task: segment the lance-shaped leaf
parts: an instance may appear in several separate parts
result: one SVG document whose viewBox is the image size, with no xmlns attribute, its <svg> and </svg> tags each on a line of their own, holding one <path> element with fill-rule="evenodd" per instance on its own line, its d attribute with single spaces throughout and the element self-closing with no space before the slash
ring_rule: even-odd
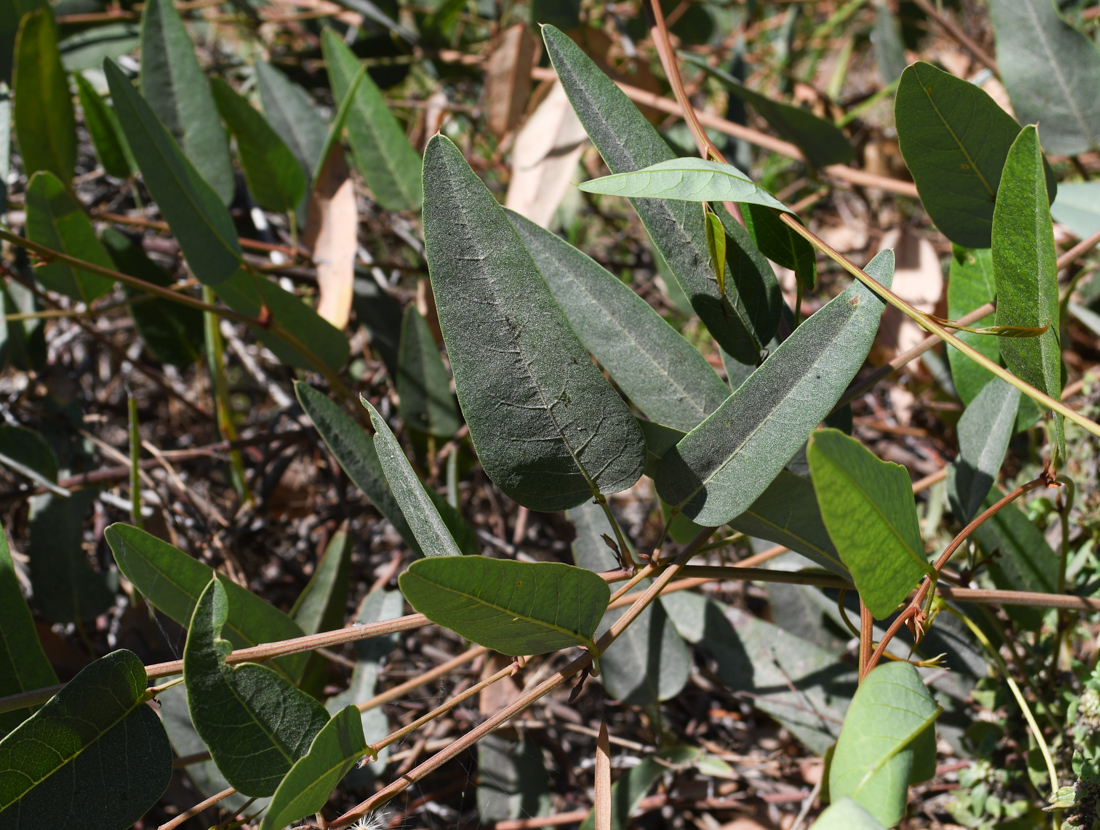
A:
<svg viewBox="0 0 1100 830">
<path fill-rule="evenodd" d="M 278 830 L 306 816 L 320 812 L 338 783 L 358 759 L 363 757 L 367 748 L 359 710 L 354 706 L 348 706 L 337 714 L 318 732 L 306 754 L 297 760 L 278 787 L 260 826 L 260 830 Z"/>
<path fill-rule="evenodd" d="M 13 89 L 15 96 L 14 114 L 15 134 L 23 161 L 24 171 L 28 176 L 38 171 L 49 171 L 67 184 L 72 178 L 77 156 L 76 122 L 68 82 L 57 45 L 57 28 L 49 7 L 33 11 L 22 18 L 17 41 Z"/>
<path fill-rule="evenodd" d="M 877 331 L 884 302 L 858 280 L 798 327 L 722 406 L 666 453 L 657 470 L 656 487 L 661 497 L 703 526 L 719 526 L 743 513 L 771 483 L 832 408 L 862 364 Z M 867 273 L 888 287 L 893 275 L 893 251 L 884 251 L 866 266 Z"/>
<path fill-rule="evenodd" d="M 864 679 L 850 706 L 830 764 L 829 775 L 829 796 L 834 802 L 849 796 L 886 827 L 893 826 L 904 816 L 909 784 L 924 780 L 934 774 L 935 761 L 934 722 L 942 710 L 937 704 L 914 667 L 904 662 L 892 662 L 879 666 Z"/>
<path fill-rule="evenodd" d="M 51 686 L 57 683 L 57 676 L 44 653 L 35 629 L 34 621 L 24 599 L 4 531 L 0 527 L 0 697 L 11 695 Z M 30 708 L 0 713 L 0 738 L 15 728 L 33 712 Z"/>
<path fill-rule="evenodd" d="M 463 557 L 452 556 L 417 560 L 399 578 L 400 589 L 413 608 L 435 622 L 474 642 L 510 656 L 541 654 L 572 646 L 585 646 L 596 658 L 595 633 L 610 598 L 610 590 L 605 581 L 593 572 L 561 563 L 500 560 L 477 556 Z"/>
<path fill-rule="evenodd" d="M 723 209 L 716 209 L 735 244 L 727 246 L 727 273 L 725 294 L 720 291 L 708 251 L 702 210 L 694 204 L 663 199 L 644 199 L 632 203 L 664 260 L 715 340 L 743 363 L 758 365 L 760 353 L 777 330 L 782 302 L 775 277 L 767 263 L 755 261 L 758 253 L 739 224 L 733 229 Z M 677 157 L 647 120 L 608 77 L 566 35 L 551 26 L 542 27 L 548 53 L 576 113 L 613 174 L 633 172 Z"/>
<path fill-rule="evenodd" d="M 993 223 L 993 268 L 998 297 L 996 325 L 1046 329 L 1038 338 L 1001 338 L 1000 351 L 1009 369 L 1025 381 L 1056 400 L 1061 398 L 1060 314 L 1056 256 L 1047 189 L 1043 172 L 1043 160 L 1036 127 L 1024 127 L 1010 151 L 998 194 Z M 1064 459 L 1065 443 L 1062 416 L 1054 413 L 1054 423 L 1058 454 Z"/>
<path fill-rule="evenodd" d="M 366 75 L 359 83 L 348 116 L 348 138 L 358 168 L 375 198 L 382 207 L 392 210 L 417 210 L 424 200 L 420 174 L 420 158 L 387 105 L 384 97 L 370 76 Z M 342 100 L 360 69 L 360 61 L 336 33 L 329 28 L 322 35 L 322 45 L 333 93 L 337 100 Z"/>
<path fill-rule="evenodd" d="M 237 150 L 249 190 L 259 205 L 267 210 L 284 213 L 295 209 L 301 201 L 306 188 L 306 176 L 294 155 L 262 115 L 221 78 L 212 80 L 212 92 L 219 111 L 237 142 Z"/>
<path fill-rule="evenodd" d="M 280 71 L 263 61 L 257 61 L 255 67 L 257 85 L 266 119 L 285 143 L 297 160 L 304 174 L 308 177 L 317 168 L 328 133 L 325 123 L 311 105 L 308 95 L 301 87 L 287 79 Z"/>
<path fill-rule="evenodd" d="M 460 556 L 462 553 L 431 499 L 404 454 L 396 438 L 377 410 L 365 399 L 361 402 L 368 409 L 375 431 L 374 444 L 379 462 L 396 500 L 408 522 L 424 554 L 429 557 Z"/>
<path fill-rule="evenodd" d="M 229 152 L 228 139 L 218 116 L 218 111 L 197 58 L 194 46 L 174 3 L 169 0 L 148 0 L 143 11 L 141 34 L 141 93 L 186 156 L 225 205 L 231 203 L 235 190 L 235 179 Z"/>
<path fill-rule="evenodd" d="M 751 181 L 748 176 L 732 165 L 696 158 L 677 158 L 651 165 L 640 170 L 615 174 L 583 183 L 580 187 L 581 191 L 632 198 L 654 198 L 701 202 L 715 202 L 730 201 L 759 204 L 781 210 L 786 210 L 784 205 Z"/>
<path fill-rule="evenodd" d="M 183 658 L 184 674 L 190 712 L 195 729 L 209 748 L 213 759 L 230 784 L 240 792 L 250 796 L 270 796 L 298 759 L 305 755 L 315 737 L 330 718 L 324 707 L 267 666 L 245 663 L 230 668 L 224 660 L 232 650 L 232 643 L 219 637 L 229 617 L 229 605 L 224 587 L 218 579 L 212 579 L 201 594 L 191 621 Z"/>
<path fill-rule="evenodd" d="M 1020 391 L 1000 378 L 991 379 L 964 412 L 957 427 L 960 450 L 958 460 L 949 468 L 947 488 L 952 508 L 961 522 L 968 523 L 975 515 L 988 494 L 1001 467 L 1013 429 L 1020 400 Z"/>
<path fill-rule="evenodd" d="M 520 239 L 501 208 L 450 140 L 438 135 L 429 142 L 424 163 L 425 202 L 424 219 L 426 251 L 440 323 L 453 370 L 459 401 L 478 455 L 488 476 L 511 498 L 532 510 L 549 511 L 568 509 L 599 493 L 615 493 L 636 483 L 645 465 L 645 444 L 636 420 L 585 352 Z"/>
<path fill-rule="evenodd" d="M 58 469 L 58 462 L 52 447 L 40 432 L 28 428 L 5 424 L 0 427 L 0 464 L 29 478 L 62 498 L 66 498 L 71 494 L 68 490 L 57 485 Z"/>
<path fill-rule="evenodd" d="M 450 389 L 450 377 L 441 359 L 438 348 L 427 323 L 413 304 L 409 304 L 404 312 L 396 382 L 401 416 L 409 428 L 436 436 L 451 437 L 458 429 L 460 424 L 457 410 Z"/>
<path fill-rule="evenodd" d="M 651 421 L 682 430 L 690 430 L 718 407 L 731 391 L 701 354 L 629 287 L 572 245 L 515 212 L 506 213 L 584 347 L 596 358 L 623 392 Z"/>
<path fill-rule="evenodd" d="M 807 290 L 812 289 L 816 281 L 816 254 L 811 244 L 803 237 L 781 220 L 779 210 L 761 205 L 743 204 L 741 209 L 746 229 L 755 244 L 764 255 L 781 266 L 793 270 L 797 278 Z"/>
<path fill-rule="evenodd" d="M 142 173 L 146 185 L 176 237 L 191 269 L 202 283 L 215 286 L 232 276 L 241 265 L 241 250 L 233 222 L 221 199 L 181 151 L 168 131 L 119 67 L 112 60 L 105 60 L 104 67 L 114 105 L 131 151 Z"/>
<path fill-rule="evenodd" d="M 123 574 L 153 606 L 183 626 L 188 626 L 200 596 L 216 573 L 212 569 L 159 538 L 132 526 L 116 523 L 107 528 L 104 535 Z M 302 628 L 281 611 L 254 594 L 223 576 L 217 575 L 232 605 L 223 632 L 233 646 L 240 648 L 304 636 Z M 278 658 L 272 662 L 294 680 L 298 679 L 308 658 L 308 654 L 295 654 Z"/>
<path fill-rule="evenodd" d="M 114 110 L 103 99 L 88 80 L 79 72 L 73 74 L 77 85 L 79 99 L 84 115 L 84 120 L 100 161 L 106 173 L 117 178 L 126 179 L 135 174 L 138 167 L 133 159 Z"/>
<path fill-rule="evenodd" d="M 978 87 L 923 62 L 917 62 L 904 70 L 898 86 L 895 111 L 900 149 L 916 183 L 921 200 L 930 217 L 947 237 L 960 246 L 979 249 L 990 247 L 994 207 L 1008 151 L 1020 131 L 1020 125 Z M 1054 172 L 1045 167 L 1052 198 L 1054 194 Z"/>
<path fill-rule="evenodd" d="M 864 604 L 878 620 L 891 613 L 925 573 L 930 571 L 920 533 L 909 475 L 901 465 L 881 461 L 857 441 L 834 429 L 825 429 L 814 434 L 807 453 L 822 518 L 841 559 L 850 572 Z"/>
<path fill-rule="evenodd" d="M 1091 39 L 1068 24 L 1050 0 L 991 0 L 990 13 L 993 22 L 1001 77 L 1019 119 L 1025 123 L 1038 122 L 1041 126 L 1045 144 L 1051 152 L 1074 155 L 1100 147 L 1100 98 L 1095 94 L 1100 85 L 1100 57 Z"/>
<path fill-rule="evenodd" d="M 30 239 L 53 250 L 107 269 L 113 269 L 113 264 L 97 238 L 93 227 L 83 208 L 61 181 L 50 172 L 41 170 L 31 178 L 26 191 L 27 234 Z M 88 303 L 106 294 L 115 284 L 109 277 L 76 268 L 61 262 L 50 262 L 34 270 L 35 277 L 45 288 Z"/>
<path fill-rule="evenodd" d="M 992 251 L 988 248 L 973 250 L 954 246 L 950 266 L 947 293 L 949 319 L 957 320 L 996 298 L 996 287 L 993 269 Z M 963 403 L 969 405 L 983 388 L 995 375 L 952 347 L 947 350 L 955 387 Z M 994 362 L 999 363 L 1001 338 L 976 334 L 966 331 L 956 331 L 956 336 Z M 995 321 L 993 312 L 970 325 L 973 327 L 992 326 Z"/>
<path fill-rule="evenodd" d="M 167 788 L 172 774 L 172 753 L 165 731 L 157 715 L 147 703 L 145 669 L 137 655 L 120 649 L 88 665 L 40 710 L 0 742 L 0 826 L 7 828 L 42 827 L 78 827 L 90 830 L 126 830 L 159 800 Z"/>
</svg>

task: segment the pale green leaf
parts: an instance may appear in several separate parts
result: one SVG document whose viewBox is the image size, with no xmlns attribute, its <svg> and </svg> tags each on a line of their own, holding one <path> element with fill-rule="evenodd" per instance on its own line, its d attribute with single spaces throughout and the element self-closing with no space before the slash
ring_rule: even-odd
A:
<svg viewBox="0 0 1100 830">
<path fill-rule="evenodd" d="M 959 457 L 949 469 L 947 488 L 953 511 L 963 524 L 968 523 L 976 514 L 989 492 L 1001 467 L 1012 434 L 1020 399 L 1020 391 L 1000 378 L 992 378 L 967 407 L 958 423 Z"/>
<path fill-rule="evenodd" d="M 715 202 L 730 201 L 759 204 L 785 211 L 784 205 L 751 181 L 746 174 L 731 165 L 697 158 L 678 158 L 654 164 L 634 172 L 615 174 L 581 184 L 580 189 L 586 192 L 634 198 L 654 198 L 702 202 Z"/>
</svg>

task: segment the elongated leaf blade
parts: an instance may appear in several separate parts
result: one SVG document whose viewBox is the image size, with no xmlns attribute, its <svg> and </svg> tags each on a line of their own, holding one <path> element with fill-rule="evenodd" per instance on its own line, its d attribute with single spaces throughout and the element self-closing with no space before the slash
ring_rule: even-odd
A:
<svg viewBox="0 0 1100 830">
<path fill-rule="evenodd" d="M 702 355 L 640 297 L 596 262 L 551 232 L 513 212 L 506 213 L 584 347 L 596 358 L 623 392 L 652 421 L 681 430 L 691 430 L 729 396 L 730 390 Z"/>
<path fill-rule="evenodd" d="M 720 526 L 744 512 L 765 490 L 832 408 L 860 367 L 876 334 L 884 302 L 858 280 L 797 328 L 715 413 L 685 436 L 674 449 L 665 454 L 657 470 L 655 482 L 661 497 L 703 526 Z M 864 270 L 887 287 L 892 283 L 893 252 L 881 252 Z"/>
<path fill-rule="evenodd" d="M 57 46 L 57 28 L 49 7 L 33 11 L 22 18 L 17 43 L 13 89 L 15 97 L 14 114 L 15 134 L 23 161 L 24 172 L 29 176 L 38 171 L 49 171 L 65 183 L 71 181 L 77 159 L 77 144 L 75 114 L 65 72 Z"/>
<path fill-rule="evenodd" d="M 661 199 L 634 200 L 633 205 L 656 246 L 694 308 L 717 342 L 742 362 L 758 365 L 761 351 L 777 330 L 782 300 L 771 268 L 751 262 L 753 248 L 742 228 L 727 251 L 726 293 L 720 292 L 709 257 L 702 210 L 690 203 Z M 674 153 L 626 96 L 566 35 L 551 26 L 542 27 L 547 51 L 576 113 L 613 174 L 628 173 L 675 159 Z M 729 234 L 737 233 L 718 209 Z"/>
<path fill-rule="evenodd" d="M 993 266 L 998 298 L 996 325 L 1047 328 L 1038 338 L 1001 338 L 1000 351 L 1009 369 L 1023 380 L 1058 401 L 1061 391 L 1060 307 L 1055 244 L 1037 129 L 1029 126 L 1024 128 L 1010 150 L 998 195 L 993 224 Z M 1065 446 L 1061 415 L 1054 413 L 1058 455 L 1064 459 Z"/>
<path fill-rule="evenodd" d="M 413 607 L 433 621 L 476 643 L 511 656 L 546 653 L 571 646 L 583 646 L 595 654 L 594 635 L 610 598 L 610 590 L 604 580 L 592 572 L 562 563 L 544 562 L 533 563 L 477 557 L 452 557 L 417 560 L 398 578 L 401 591 Z"/>
<path fill-rule="evenodd" d="M 954 246 L 947 290 L 949 319 L 956 320 L 997 298 L 991 248 L 972 250 Z M 947 349 L 955 388 L 964 404 L 969 405 L 994 375 L 954 348 Z M 976 334 L 966 331 L 956 331 L 956 336 L 994 362 L 999 363 L 1001 338 Z M 991 313 L 970 325 L 975 328 L 995 325 L 995 314 Z"/>
<path fill-rule="evenodd" d="M 1020 125 L 978 87 L 923 62 L 918 62 L 905 69 L 899 82 L 895 110 L 900 149 L 913 177 L 923 204 L 935 224 L 952 242 L 964 248 L 990 248 L 994 206 L 1008 150 L 1020 131 Z M 1044 169 L 1053 198 L 1055 185 L 1052 171 Z"/>
<path fill-rule="evenodd" d="M 765 256 L 783 267 L 793 270 L 805 289 L 812 289 L 816 282 L 816 254 L 809 242 L 781 220 L 777 210 L 762 205 L 744 204 L 741 209 L 746 229 L 755 244 Z"/>
<path fill-rule="evenodd" d="M 450 389 L 450 377 L 441 359 L 437 345 L 426 322 L 414 305 L 410 304 L 406 309 L 403 322 L 396 385 L 400 403 L 399 410 L 407 426 L 418 431 L 442 437 L 451 437 L 458 429 L 460 424 L 457 410 Z"/>
<path fill-rule="evenodd" d="M 264 61 L 257 61 L 255 67 L 257 85 L 266 119 L 294 155 L 307 178 L 318 166 L 328 133 L 325 123 L 312 106 L 306 91 L 289 80 L 280 71 Z"/>
<path fill-rule="evenodd" d="M 141 93 L 186 156 L 224 204 L 231 203 L 235 190 L 235 179 L 229 153 L 228 139 L 218 116 L 218 110 L 196 56 L 195 48 L 174 3 L 169 0 L 148 0 L 144 7 L 141 31 Z"/>
<path fill-rule="evenodd" d="M 116 523 L 107 528 L 104 535 L 123 574 L 155 607 L 184 627 L 189 624 L 200 596 L 216 573 L 208 566 L 194 559 L 168 543 L 132 526 Z M 259 597 L 223 576 L 217 575 L 231 603 L 230 615 L 224 625 L 224 633 L 233 646 L 240 648 L 304 636 L 301 627 L 282 612 Z M 305 653 L 277 658 L 273 662 L 292 679 L 297 680 L 308 658 Z"/>
<path fill-rule="evenodd" d="M 413 470 L 391 430 L 374 407 L 364 399 L 362 404 L 368 409 L 375 431 L 374 444 L 379 462 L 396 500 L 407 520 L 424 554 L 429 557 L 458 556 L 462 554 L 421 482 Z"/>
<path fill-rule="evenodd" d="M 417 210 L 424 201 L 420 173 L 420 158 L 387 105 L 381 92 L 368 74 L 360 81 L 348 118 L 348 137 L 357 165 L 379 205 L 391 210 Z M 331 30 L 326 30 L 322 37 L 322 46 L 334 95 L 337 100 L 342 100 L 360 67 L 360 63 L 348 46 Z"/>
<path fill-rule="evenodd" d="M 1039 123 L 1042 127 L 1044 143 L 1051 152 L 1072 155 L 1100 147 L 1100 101 L 1095 91 L 1100 87 L 1100 57 L 1093 42 L 1066 22 L 1049 0 L 990 0 L 990 12 L 994 25 L 1001 77 L 1019 119 L 1026 123 Z"/>
<path fill-rule="evenodd" d="M 877 620 L 887 617 L 929 569 L 918 524 L 909 474 L 898 464 L 881 461 L 857 441 L 834 429 L 816 432 L 810 443 L 807 454 L 822 517 L 840 557 L 850 572 L 863 602 Z"/>
<path fill-rule="evenodd" d="M 241 250 L 233 222 L 221 199 L 181 151 L 168 131 L 114 61 L 106 60 L 104 66 L 114 105 L 131 151 L 142 173 L 146 185 L 179 242 L 189 266 L 199 280 L 205 284 L 215 286 L 232 276 L 241 265 Z"/>
<path fill-rule="evenodd" d="M 112 269 L 113 265 L 96 236 L 94 229 L 82 206 L 71 194 L 65 184 L 48 171 L 40 171 L 31 178 L 26 192 L 27 234 L 30 239 L 51 249 L 101 267 Z M 60 262 L 50 262 L 35 270 L 35 277 L 46 288 L 84 302 L 89 303 L 107 293 L 114 285 L 114 281 L 106 276 L 75 268 Z"/>
<path fill-rule="evenodd" d="M 41 433 L 28 428 L 5 424 L 0 427 L 0 463 L 64 498 L 69 497 L 69 491 L 57 486 L 58 462 L 53 449 Z"/>
<path fill-rule="evenodd" d="M 101 164 L 108 175 L 123 179 L 128 178 L 136 172 L 136 165 L 132 158 L 114 111 L 99 95 L 89 81 L 80 73 L 74 73 L 80 102 L 84 115 L 84 119 Z"/>
<path fill-rule="evenodd" d="M 913 771 L 928 763 L 920 739 L 930 729 L 941 711 L 915 668 L 905 662 L 892 662 L 879 666 L 864 679 L 850 707 L 830 765 L 829 786 L 830 798 L 836 801 L 849 796 L 886 827 L 893 826 L 903 817 Z M 933 767 L 935 748 L 932 743 Z"/>
<path fill-rule="evenodd" d="M 960 448 L 959 457 L 949 470 L 948 481 L 948 493 L 952 508 L 961 522 L 965 525 L 974 517 L 988 494 L 1002 465 L 1015 422 L 1020 399 L 1020 391 L 1000 378 L 993 378 L 964 411 L 957 428 Z"/>
<path fill-rule="evenodd" d="M 1059 186 L 1057 197 L 1050 207 L 1055 220 L 1067 226 L 1081 239 L 1085 239 L 1100 230 L 1100 181 L 1064 183 Z"/>
<path fill-rule="evenodd" d="M 146 673 L 140 660 L 131 652 L 119 649 L 87 666 L 41 709 L 0 742 L 0 827 L 78 827 L 90 830 L 125 830 L 150 809 L 167 789 L 172 773 L 172 753 L 163 726 L 154 711 L 146 703 Z"/>
<path fill-rule="evenodd" d="M 506 215 L 449 140 L 437 135 L 429 142 L 424 163 L 426 252 L 441 326 L 453 370 L 460 405 L 485 472 L 510 497 L 532 510 L 552 511 L 570 508 L 600 493 L 615 493 L 636 483 L 646 463 L 644 439 L 629 409 L 590 360 Z"/>
<path fill-rule="evenodd" d="M 580 190 L 587 192 L 631 198 L 653 198 L 701 202 L 716 202 L 731 201 L 764 205 L 779 210 L 786 210 L 784 205 L 752 182 L 747 175 L 731 165 L 697 158 L 677 158 L 651 165 L 640 170 L 615 174 L 580 184 Z"/>
</svg>

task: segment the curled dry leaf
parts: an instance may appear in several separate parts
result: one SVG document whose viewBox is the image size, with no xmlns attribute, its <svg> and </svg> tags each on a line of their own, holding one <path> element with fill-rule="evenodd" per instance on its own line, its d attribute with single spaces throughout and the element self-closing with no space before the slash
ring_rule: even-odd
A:
<svg viewBox="0 0 1100 830">
<path fill-rule="evenodd" d="M 342 329 L 346 326 L 349 318 L 353 292 L 354 262 L 357 246 L 358 214 L 354 190 L 342 147 L 338 142 L 333 145 L 310 194 L 304 241 L 313 253 L 313 260 L 316 267 L 320 294 L 318 314 L 337 328 Z"/>
<path fill-rule="evenodd" d="M 499 138 L 514 128 L 522 116 L 531 87 L 531 72 L 539 57 L 540 45 L 538 40 L 525 24 L 519 23 L 512 26 L 502 32 L 496 40 L 487 63 L 485 84 L 488 110 L 488 123 L 491 131 Z"/>
</svg>

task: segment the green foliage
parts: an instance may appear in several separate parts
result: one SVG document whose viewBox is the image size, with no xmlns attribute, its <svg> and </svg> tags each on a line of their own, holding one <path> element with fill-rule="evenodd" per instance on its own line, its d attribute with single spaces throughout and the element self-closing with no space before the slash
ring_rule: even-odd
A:
<svg viewBox="0 0 1100 830">
<path fill-rule="evenodd" d="M 75 115 L 57 43 L 57 28 L 50 8 L 42 8 L 25 15 L 20 23 L 13 87 L 15 102 L 13 117 L 16 137 L 28 176 L 38 171 L 48 171 L 67 185 L 72 179 L 77 153 Z"/>
<path fill-rule="evenodd" d="M 617 174 L 584 183 L 579 188 L 586 192 L 620 196 L 628 198 L 650 198 L 702 202 L 715 202 L 730 201 L 759 204 L 781 210 L 786 208 L 750 180 L 744 173 L 729 165 L 701 159 L 681 158 L 655 164 L 633 172 Z"/>
<path fill-rule="evenodd" d="M 399 398 L 401 415 L 409 429 L 445 438 L 453 436 L 460 426 L 457 409 L 449 389 L 450 379 L 428 325 L 414 305 L 409 304 L 403 318 L 397 378 L 395 384 Z"/>
<path fill-rule="evenodd" d="M 959 456 L 948 472 L 948 492 L 952 507 L 960 521 L 967 523 L 975 516 L 993 484 L 1002 464 L 1015 423 L 1020 397 L 1019 390 L 998 378 L 993 378 L 983 388 L 966 409 L 958 424 Z"/>
<path fill-rule="evenodd" d="M 83 74 L 74 72 L 81 107 L 85 121 L 101 164 L 108 174 L 120 178 L 129 178 L 136 173 L 137 167 L 113 109 L 102 98 Z"/>
<path fill-rule="evenodd" d="M 993 268 L 992 251 L 988 248 L 974 250 L 953 246 L 947 289 L 948 314 L 951 319 L 957 320 L 996 299 L 996 285 Z M 977 364 L 955 349 L 947 349 L 955 387 L 963 403 L 969 405 L 993 376 L 989 370 Z M 966 331 L 957 331 L 958 338 L 995 362 L 999 362 L 1001 338 L 981 335 Z M 975 322 L 969 327 L 974 328 L 994 325 L 995 319 L 993 312 Z"/>
</svg>

